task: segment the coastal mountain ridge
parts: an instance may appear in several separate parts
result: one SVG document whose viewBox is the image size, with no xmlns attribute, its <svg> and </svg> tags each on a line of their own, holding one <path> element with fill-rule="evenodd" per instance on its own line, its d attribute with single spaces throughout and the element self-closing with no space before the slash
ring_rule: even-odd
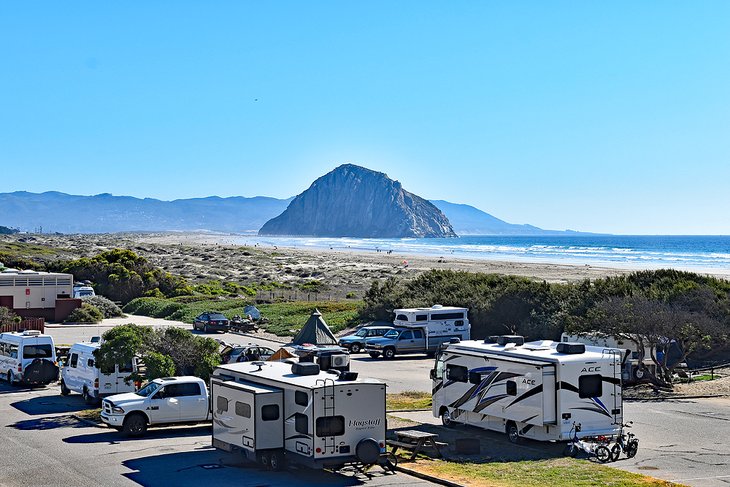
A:
<svg viewBox="0 0 730 487">
<path fill-rule="evenodd" d="M 431 237 L 456 237 L 448 218 L 432 203 L 404 189 L 400 182 L 390 179 L 386 174 L 351 164 L 344 164 L 315 180 L 309 188 L 294 198 L 282 214 L 268 221 L 259 231 L 259 235 L 380 238 Z"/>
</svg>

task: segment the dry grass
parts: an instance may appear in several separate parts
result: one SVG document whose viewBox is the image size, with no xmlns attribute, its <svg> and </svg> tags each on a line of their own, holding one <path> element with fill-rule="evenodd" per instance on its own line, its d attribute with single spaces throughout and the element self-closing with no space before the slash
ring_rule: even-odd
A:
<svg viewBox="0 0 730 487">
<path fill-rule="evenodd" d="M 401 393 L 387 394 L 386 403 L 386 407 L 388 411 L 396 411 L 422 409 L 430 409 L 432 405 L 432 398 L 431 393 L 415 391 L 406 391 Z"/>
</svg>

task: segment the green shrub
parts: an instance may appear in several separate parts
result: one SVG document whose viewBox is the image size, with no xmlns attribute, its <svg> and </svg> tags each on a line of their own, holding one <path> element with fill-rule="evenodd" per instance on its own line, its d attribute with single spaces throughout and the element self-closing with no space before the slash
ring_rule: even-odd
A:
<svg viewBox="0 0 730 487">
<path fill-rule="evenodd" d="M 99 323 L 104 317 L 103 313 L 95 306 L 84 302 L 81 307 L 74 310 L 64 321 L 68 323 Z"/>
<path fill-rule="evenodd" d="M 158 378 L 174 376 L 175 374 L 175 364 L 172 358 L 157 352 L 151 351 L 144 354 L 144 362 L 146 369 L 146 380 L 152 380 Z"/>
<path fill-rule="evenodd" d="M 8 329 L 12 329 L 10 327 L 15 325 L 21 322 L 21 318 L 6 307 L 0 307 L 0 332 L 5 331 L 5 327 L 8 327 Z"/>
<path fill-rule="evenodd" d="M 347 298 L 345 299 L 356 299 L 356 297 L 357 297 L 355 292 L 348 292 L 345 297 Z"/>
<path fill-rule="evenodd" d="M 122 310 L 112 301 L 102 296 L 87 296 L 81 298 L 84 303 L 87 303 L 99 309 L 102 313 L 104 318 L 111 318 L 124 316 Z"/>
</svg>

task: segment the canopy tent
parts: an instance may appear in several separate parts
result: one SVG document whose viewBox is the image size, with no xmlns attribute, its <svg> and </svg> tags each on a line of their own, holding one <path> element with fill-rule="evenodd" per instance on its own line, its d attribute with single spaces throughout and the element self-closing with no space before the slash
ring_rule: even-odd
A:
<svg viewBox="0 0 730 487">
<path fill-rule="evenodd" d="M 337 345 L 337 340 L 324 320 L 319 310 L 315 309 L 305 324 L 292 341 L 292 344 L 299 345 L 307 344 L 318 345 Z"/>
</svg>

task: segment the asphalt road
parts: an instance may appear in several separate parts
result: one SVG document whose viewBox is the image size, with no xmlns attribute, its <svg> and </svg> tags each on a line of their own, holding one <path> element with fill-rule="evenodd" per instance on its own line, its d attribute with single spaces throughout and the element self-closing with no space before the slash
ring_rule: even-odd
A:
<svg viewBox="0 0 730 487">
<path fill-rule="evenodd" d="M 90 426 L 76 420 L 70 415 L 85 408 L 79 395 L 59 396 L 57 385 L 33 390 L 12 387 L 0 381 L 0 424 L 2 431 L 0 442 L 0 486 L 53 486 L 64 485 L 78 487 L 114 486 L 119 485 L 170 486 L 233 485 L 257 487 L 296 486 L 387 486 L 423 486 L 434 485 L 403 474 L 387 474 L 378 467 L 372 469 L 371 478 L 352 472 L 339 474 L 306 469 L 277 472 L 264 471 L 237 456 L 211 448 L 210 426 L 187 426 L 151 429 L 142 439 L 126 439 L 114 430 Z"/>
<path fill-rule="evenodd" d="M 396 356 L 393 360 L 373 359 L 364 353 L 351 356 L 351 370 L 359 372 L 361 376 L 378 379 L 388 384 L 388 392 L 400 392 L 412 390 L 421 391 L 431 391 L 431 382 L 429 376 L 429 371 L 433 366 L 433 359 L 428 358 L 424 355 Z M 66 325 L 50 326 L 46 328 L 46 333 L 53 335 L 55 344 L 70 344 L 80 341 L 88 341 L 92 336 L 99 335 L 115 325 L 133 322 L 140 325 L 148 325 L 156 327 L 173 326 L 182 327 L 192 330 L 192 325 L 171 321 L 139 316 L 128 316 L 130 317 L 104 320 L 103 325 L 95 326 L 72 326 Z M 211 333 L 204 335 L 216 339 L 223 340 L 229 343 L 242 344 L 253 343 L 269 347 L 275 350 L 282 344 L 258 337 L 254 334 L 242 335 L 227 333 Z"/>
</svg>

